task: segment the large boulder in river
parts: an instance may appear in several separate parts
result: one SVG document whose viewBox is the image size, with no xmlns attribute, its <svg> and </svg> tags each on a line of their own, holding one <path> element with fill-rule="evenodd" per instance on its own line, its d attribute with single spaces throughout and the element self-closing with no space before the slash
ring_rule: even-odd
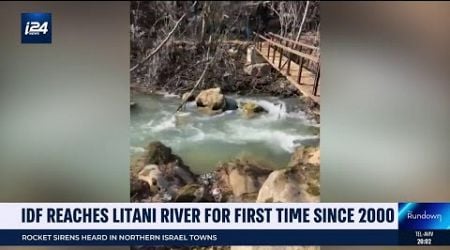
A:
<svg viewBox="0 0 450 250">
<path fill-rule="evenodd" d="M 219 190 L 223 195 L 224 201 L 250 201 L 249 198 L 255 200 L 257 195 L 256 194 L 268 176 L 273 171 L 257 162 L 245 159 L 236 159 L 222 164 L 216 169 L 216 183 L 214 183 L 213 188 Z"/>
<path fill-rule="evenodd" d="M 230 110 L 234 110 L 238 109 L 238 105 L 236 101 L 229 97 L 225 97 L 221 92 L 220 88 L 212 88 L 210 89 L 204 90 L 199 93 L 196 98 L 196 103 L 200 111 L 206 114 L 211 115 L 219 114 L 223 111 Z"/>
<path fill-rule="evenodd" d="M 225 100 L 224 96 L 221 92 L 221 88 L 213 88 L 205 90 L 204 90 L 199 93 L 195 100 L 198 107 L 206 107 L 212 110 L 220 110 L 224 108 L 225 104 Z"/>
<path fill-rule="evenodd" d="M 320 167 L 319 163 L 320 159 L 320 152 L 318 148 L 306 148 L 300 147 L 294 154 L 289 164 L 288 168 L 274 171 L 269 175 L 259 191 L 257 202 L 320 202 Z"/>
</svg>

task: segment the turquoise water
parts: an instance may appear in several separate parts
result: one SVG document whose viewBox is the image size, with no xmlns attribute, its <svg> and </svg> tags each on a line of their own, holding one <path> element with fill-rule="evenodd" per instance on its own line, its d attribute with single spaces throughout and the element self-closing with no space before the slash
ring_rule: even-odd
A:
<svg viewBox="0 0 450 250">
<path fill-rule="evenodd" d="M 318 143 L 317 125 L 307 120 L 302 112 L 288 112 L 297 102 L 297 98 L 283 99 L 271 97 L 232 97 L 239 101 L 254 101 L 270 112 L 251 119 L 244 118 L 239 110 L 229 111 L 213 116 L 207 115 L 198 111 L 194 102 L 188 103 L 184 111 L 175 115 L 175 111 L 181 102 L 180 98 L 170 95 L 163 96 L 159 95 L 139 95 L 131 98 L 138 105 L 131 110 L 130 139 L 130 153 L 143 152 L 144 148 L 149 142 L 157 140 L 172 148 L 173 152 L 181 157 L 186 164 L 196 173 L 202 173 L 210 171 L 215 168 L 220 161 L 226 161 L 239 156 L 245 156 L 252 157 L 265 162 L 274 168 L 286 166 L 295 147 L 307 143 Z"/>
</svg>

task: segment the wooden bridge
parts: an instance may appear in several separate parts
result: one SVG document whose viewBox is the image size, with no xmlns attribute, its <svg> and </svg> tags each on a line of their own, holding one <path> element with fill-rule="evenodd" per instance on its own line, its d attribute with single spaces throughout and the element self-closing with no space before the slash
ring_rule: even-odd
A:
<svg viewBox="0 0 450 250">
<path fill-rule="evenodd" d="M 311 45 L 289 39 L 273 33 L 269 33 L 264 36 L 260 34 L 254 33 L 258 39 L 255 47 L 259 54 L 274 68 L 288 79 L 303 95 L 311 97 L 314 101 L 319 102 L 320 100 L 320 67 L 319 54 L 319 48 Z"/>
</svg>

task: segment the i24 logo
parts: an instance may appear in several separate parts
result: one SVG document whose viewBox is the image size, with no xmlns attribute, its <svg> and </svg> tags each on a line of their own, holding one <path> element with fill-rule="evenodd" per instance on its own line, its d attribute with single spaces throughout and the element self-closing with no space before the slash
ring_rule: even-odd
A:
<svg viewBox="0 0 450 250">
<path fill-rule="evenodd" d="M 39 35 L 40 33 L 45 34 L 47 34 L 48 30 L 48 22 L 43 22 L 41 25 L 40 22 L 27 22 L 26 24 L 25 31 L 25 35 Z"/>
<path fill-rule="evenodd" d="M 33 13 L 21 13 L 21 38 L 22 44 L 48 44 L 52 43 L 52 17 L 51 13 Z"/>
</svg>

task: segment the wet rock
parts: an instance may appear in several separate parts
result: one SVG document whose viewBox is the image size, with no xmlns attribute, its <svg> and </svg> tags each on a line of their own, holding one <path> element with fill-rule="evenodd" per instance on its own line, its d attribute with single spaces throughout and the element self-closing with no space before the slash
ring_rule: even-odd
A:
<svg viewBox="0 0 450 250">
<path fill-rule="evenodd" d="M 248 194 L 258 192 L 263 183 L 272 170 L 260 165 L 256 162 L 239 159 L 235 159 L 235 160 L 222 164 L 216 169 L 216 176 L 217 180 L 214 184 L 212 189 L 217 188 L 221 193 L 223 200 L 242 200 L 244 194 Z"/>
<path fill-rule="evenodd" d="M 241 103 L 241 108 L 243 112 L 244 117 L 249 118 L 256 116 L 256 114 L 261 113 L 267 113 L 267 110 L 266 110 L 261 106 L 253 102 L 249 102 L 245 103 Z"/>
<path fill-rule="evenodd" d="M 238 109 L 238 105 L 236 101 L 236 100 L 233 99 L 229 97 L 225 97 L 225 105 L 224 110 L 234 110 Z"/>
<path fill-rule="evenodd" d="M 257 202 L 320 202 L 320 151 L 318 148 L 310 147 L 299 147 L 293 155 L 289 164 L 288 163 L 288 168 L 274 171 L 270 174 L 262 186 L 258 193 Z"/>
<path fill-rule="evenodd" d="M 247 75 L 260 77 L 269 74 L 271 71 L 271 66 L 267 63 L 256 63 L 258 64 L 253 64 L 247 65 L 244 67 L 244 71 Z"/>
<path fill-rule="evenodd" d="M 221 92 L 221 88 L 212 88 L 210 89 L 204 90 L 199 93 L 195 100 L 198 107 L 206 107 L 210 109 L 211 110 L 220 110 L 224 108 L 225 104 L 225 100 L 224 96 Z"/>
</svg>

